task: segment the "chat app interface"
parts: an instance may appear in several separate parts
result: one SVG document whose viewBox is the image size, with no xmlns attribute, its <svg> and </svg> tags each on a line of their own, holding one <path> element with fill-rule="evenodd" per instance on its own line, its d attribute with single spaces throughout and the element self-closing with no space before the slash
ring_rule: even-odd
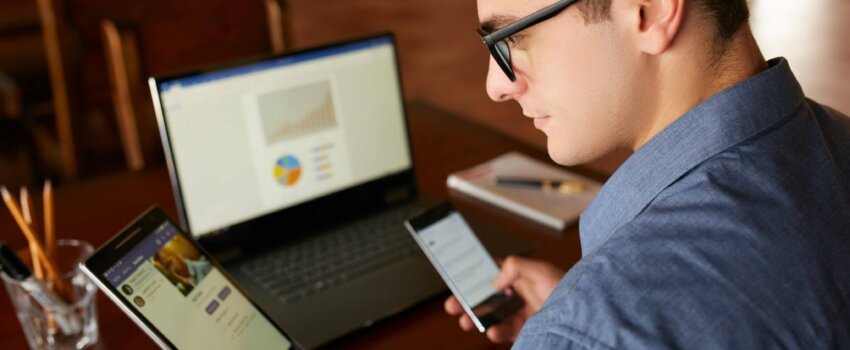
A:
<svg viewBox="0 0 850 350">
<path fill-rule="evenodd" d="M 499 269 L 480 242 L 459 213 L 454 212 L 442 220 L 433 224 L 420 232 L 419 236 L 427 246 L 432 255 L 438 262 L 442 270 L 448 277 L 453 285 L 452 291 L 459 297 L 464 299 L 469 306 L 475 307 L 497 292 L 491 285 L 492 280 L 497 276 Z"/>
<path fill-rule="evenodd" d="M 179 349 L 216 349 L 220 348 L 241 349 L 270 348 L 287 349 L 291 344 L 224 276 L 195 246 L 170 223 L 164 223 L 104 273 L 106 278 L 117 290 L 119 294 L 126 300 Z"/>
</svg>

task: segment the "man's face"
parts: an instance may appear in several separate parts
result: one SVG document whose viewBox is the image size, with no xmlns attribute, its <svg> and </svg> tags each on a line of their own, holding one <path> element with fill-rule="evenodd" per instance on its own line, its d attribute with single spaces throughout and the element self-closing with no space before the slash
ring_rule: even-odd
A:
<svg viewBox="0 0 850 350">
<path fill-rule="evenodd" d="M 517 77 L 516 82 L 511 82 L 491 57 L 486 85 L 489 96 L 496 101 L 515 100 L 520 104 L 525 115 L 534 118 L 534 126 L 547 134 L 549 156 L 559 164 L 572 165 L 587 162 L 600 157 L 617 148 L 628 146 L 637 131 L 641 96 L 641 72 L 637 67 L 641 56 L 632 54 L 624 34 L 612 20 L 587 24 L 581 14 L 573 5 L 554 17 L 518 33 L 518 40 L 510 44 L 512 65 Z M 521 18 L 551 4 L 555 0 L 478 0 L 479 20 L 483 22 L 502 16 Z M 507 24 L 497 24 L 497 29 Z"/>
</svg>

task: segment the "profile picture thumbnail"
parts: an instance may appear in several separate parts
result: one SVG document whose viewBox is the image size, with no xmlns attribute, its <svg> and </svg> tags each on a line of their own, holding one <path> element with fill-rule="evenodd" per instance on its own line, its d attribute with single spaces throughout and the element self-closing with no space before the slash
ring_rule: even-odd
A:
<svg viewBox="0 0 850 350">
<path fill-rule="evenodd" d="M 134 290 L 133 289 L 132 287 L 126 284 L 125 284 L 121 286 L 121 290 L 127 295 L 132 295 Z"/>
<path fill-rule="evenodd" d="M 133 300 L 134 304 L 141 308 L 145 306 L 145 301 L 142 297 L 138 296 L 137 296 L 133 298 Z"/>
<path fill-rule="evenodd" d="M 196 248 L 189 240 L 182 235 L 178 234 L 166 243 L 150 260 L 157 269 L 185 296 L 189 294 L 203 279 L 211 269 L 211 263 Z"/>
</svg>

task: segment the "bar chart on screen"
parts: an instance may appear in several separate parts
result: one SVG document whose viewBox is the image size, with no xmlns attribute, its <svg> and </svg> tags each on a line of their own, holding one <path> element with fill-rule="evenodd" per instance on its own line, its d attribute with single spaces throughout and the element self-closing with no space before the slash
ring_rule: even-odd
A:
<svg viewBox="0 0 850 350">
<path fill-rule="evenodd" d="M 333 105 L 333 96 L 331 92 L 331 85 L 327 80 L 268 93 L 257 97 L 263 132 L 265 137 L 266 145 L 270 145 L 301 136 L 312 134 L 320 131 L 336 127 L 336 117 Z"/>
<path fill-rule="evenodd" d="M 253 159 L 257 190 L 265 208 L 278 208 L 332 192 L 349 182 L 352 177 L 347 145 L 345 114 L 342 108 L 346 100 L 339 95 L 337 76 L 310 76 L 308 80 L 293 79 L 275 84 L 274 88 L 243 95 L 241 100 L 247 131 L 250 135 L 250 155 Z"/>
</svg>

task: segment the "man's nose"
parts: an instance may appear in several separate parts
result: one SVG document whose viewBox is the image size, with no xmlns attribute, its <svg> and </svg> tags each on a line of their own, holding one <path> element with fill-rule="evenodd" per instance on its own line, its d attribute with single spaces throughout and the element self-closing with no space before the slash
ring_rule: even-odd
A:
<svg viewBox="0 0 850 350">
<path fill-rule="evenodd" d="M 526 86 L 523 78 L 518 73 L 516 81 L 512 82 L 492 57 L 490 57 L 489 66 L 486 82 L 486 89 L 489 96 L 493 101 L 502 102 L 517 98 L 517 96 L 524 92 Z"/>
</svg>

